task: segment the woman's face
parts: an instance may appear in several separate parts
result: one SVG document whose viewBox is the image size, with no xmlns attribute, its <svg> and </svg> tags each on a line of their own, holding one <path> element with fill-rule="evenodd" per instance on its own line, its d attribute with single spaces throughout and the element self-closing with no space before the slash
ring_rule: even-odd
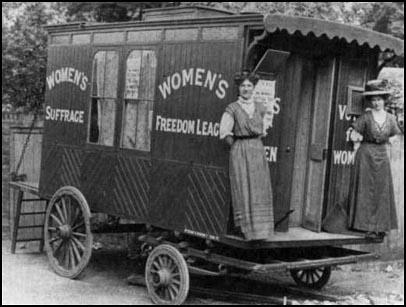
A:
<svg viewBox="0 0 406 307">
<path fill-rule="evenodd" d="M 370 99 L 370 101 L 374 109 L 378 111 L 383 110 L 384 108 L 385 101 L 382 96 L 372 96 Z"/>
<path fill-rule="evenodd" d="M 247 79 L 246 79 L 240 84 L 239 89 L 240 96 L 244 98 L 245 99 L 249 99 L 252 97 L 254 88 L 254 84 L 250 81 Z"/>
</svg>

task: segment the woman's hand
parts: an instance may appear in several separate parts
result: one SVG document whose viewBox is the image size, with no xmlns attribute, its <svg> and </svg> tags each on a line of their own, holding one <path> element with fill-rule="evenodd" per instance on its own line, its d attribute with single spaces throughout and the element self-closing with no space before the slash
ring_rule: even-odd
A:
<svg viewBox="0 0 406 307">
<path fill-rule="evenodd" d="M 226 143 L 230 146 L 234 143 L 234 139 L 233 136 L 229 135 L 224 138 L 224 139 Z"/>
</svg>

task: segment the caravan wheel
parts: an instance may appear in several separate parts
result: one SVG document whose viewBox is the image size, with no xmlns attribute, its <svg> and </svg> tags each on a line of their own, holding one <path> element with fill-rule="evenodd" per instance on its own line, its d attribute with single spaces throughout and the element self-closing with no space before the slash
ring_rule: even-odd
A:
<svg viewBox="0 0 406 307">
<path fill-rule="evenodd" d="M 73 187 L 68 186 L 60 189 L 53 196 L 48 206 L 45 219 L 44 238 L 45 247 L 51 268 L 59 275 L 69 278 L 77 278 L 87 265 L 91 257 L 93 240 L 90 225 L 90 210 L 86 200 L 81 192 L 77 189 Z"/>
<path fill-rule="evenodd" d="M 152 251 L 147 260 L 145 271 L 145 277 L 149 295 L 155 304 L 173 304 L 180 305 L 186 300 L 189 290 L 189 271 L 185 260 L 181 253 L 174 247 L 166 244 L 163 244 L 158 246 Z"/>
<path fill-rule="evenodd" d="M 297 284 L 297 285 L 313 289 L 320 289 L 327 284 L 330 278 L 331 274 L 331 267 L 330 266 L 326 267 L 322 267 L 306 269 L 296 270 L 290 270 L 291 275 Z"/>
</svg>

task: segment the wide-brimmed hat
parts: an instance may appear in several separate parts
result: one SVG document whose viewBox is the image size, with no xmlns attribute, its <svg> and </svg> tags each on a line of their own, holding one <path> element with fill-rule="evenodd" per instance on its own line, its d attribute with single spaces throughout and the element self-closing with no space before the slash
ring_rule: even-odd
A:
<svg viewBox="0 0 406 307">
<path fill-rule="evenodd" d="M 387 96 L 392 95 L 390 91 L 386 89 L 388 84 L 387 80 L 383 79 L 379 79 L 375 80 L 369 80 L 365 86 L 365 90 L 362 95 L 365 96 Z"/>
</svg>

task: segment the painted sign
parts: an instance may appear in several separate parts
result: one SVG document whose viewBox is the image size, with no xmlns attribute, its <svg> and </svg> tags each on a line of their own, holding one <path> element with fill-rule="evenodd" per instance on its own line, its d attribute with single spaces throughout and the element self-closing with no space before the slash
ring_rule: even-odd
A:
<svg viewBox="0 0 406 307">
<path fill-rule="evenodd" d="M 53 71 L 46 77 L 48 88 L 50 91 L 57 85 L 61 83 L 66 82 L 74 84 L 80 88 L 80 90 L 85 91 L 87 88 L 89 78 L 85 74 L 85 73 L 71 67 L 62 67 L 64 68 L 57 69 Z"/>
<path fill-rule="evenodd" d="M 60 121 L 78 123 L 84 124 L 84 111 L 82 110 L 60 109 L 56 109 L 49 106 L 47 106 L 46 109 L 45 119 L 47 120 L 56 121 Z"/>
<path fill-rule="evenodd" d="M 219 137 L 219 132 L 220 124 L 216 122 L 212 122 L 204 121 L 200 119 L 193 120 L 189 120 L 170 118 L 165 118 L 157 115 L 155 129 L 156 131 L 160 131 L 176 133 L 183 134 L 192 134 L 204 136 L 210 136 Z"/>
<path fill-rule="evenodd" d="M 224 98 L 226 94 L 226 91 L 229 86 L 228 82 L 226 80 L 222 79 L 222 75 L 203 68 L 190 68 L 188 69 L 184 69 L 180 72 L 176 72 L 169 76 L 168 76 L 166 80 L 159 85 L 159 89 L 162 96 L 164 100 L 175 91 L 182 87 L 191 86 L 197 86 L 207 88 L 211 91 L 215 91 L 216 96 L 220 99 Z"/>
</svg>

